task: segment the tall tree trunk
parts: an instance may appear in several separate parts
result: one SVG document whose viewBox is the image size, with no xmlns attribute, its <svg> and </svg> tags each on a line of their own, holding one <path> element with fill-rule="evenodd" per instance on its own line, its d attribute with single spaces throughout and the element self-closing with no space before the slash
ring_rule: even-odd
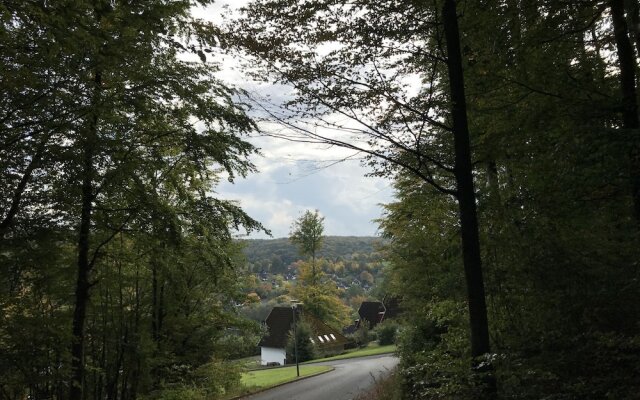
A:
<svg viewBox="0 0 640 400">
<path fill-rule="evenodd" d="M 151 319 L 152 339 L 157 343 L 159 336 L 158 318 L 159 313 L 158 298 L 159 298 L 158 279 L 158 262 L 155 255 L 152 255 L 151 263 L 152 269 L 152 290 Z"/>
<path fill-rule="evenodd" d="M 455 0 L 445 0 L 443 8 L 443 19 L 448 60 L 447 64 L 449 77 L 455 154 L 455 175 L 460 217 L 463 259 L 467 290 L 470 323 L 471 341 L 471 353 L 474 358 L 490 353 L 490 345 L 487 314 L 480 248 L 476 201 L 472 171 L 471 154 L 461 53 L 459 31 Z M 496 391 L 496 383 L 494 378 L 484 380 L 488 390 L 483 391 L 483 398 L 494 398 Z"/>
<path fill-rule="evenodd" d="M 628 34 L 628 29 L 625 17 L 624 0 L 611 0 L 610 5 L 620 70 L 620 80 L 622 99 L 623 129 L 634 130 L 632 143 L 630 151 L 630 173 L 635 219 L 640 226 L 640 145 L 637 140 L 638 134 L 637 130 L 640 126 L 640 121 L 638 115 L 638 110 L 635 72 L 637 67 L 634 52 Z"/>
<path fill-rule="evenodd" d="M 83 396 L 85 367 L 84 362 L 85 320 L 90 296 L 90 274 L 93 264 L 89 257 L 90 245 L 90 232 L 92 221 L 94 193 L 93 183 L 95 171 L 93 162 L 97 137 L 97 125 L 98 119 L 96 109 L 99 102 L 99 97 L 102 83 L 101 72 L 96 72 L 94 79 L 95 86 L 93 104 L 93 114 L 90 119 L 83 145 L 83 161 L 81 199 L 82 208 L 79 228 L 77 265 L 78 269 L 78 274 L 75 293 L 75 306 L 72 325 L 71 370 L 70 400 L 82 400 Z"/>
<path fill-rule="evenodd" d="M 626 0 L 627 12 L 629 16 L 630 24 L 630 31 L 632 34 L 632 40 L 635 44 L 638 56 L 640 56 L 640 5 L 638 0 Z"/>
</svg>

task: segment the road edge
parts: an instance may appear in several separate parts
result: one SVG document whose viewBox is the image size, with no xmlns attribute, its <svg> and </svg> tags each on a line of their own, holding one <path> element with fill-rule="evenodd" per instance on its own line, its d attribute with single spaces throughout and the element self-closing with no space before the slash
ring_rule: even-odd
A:
<svg viewBox="0 0 640 400">
<path fill-rule="evenodd" d="M 229 398 L 225 400 L 237 400 L 249 397 L 272 389 L 292 383 L 318 376 L 324 374 L 332 372 L 336 369 L 332 366 L 327 370 L 318 372 L 308 375 L 304 376 L 285 382 L 280 383 L 275 385 L 259 389 L 259 390 L 234 397 Z"/>
</svg>

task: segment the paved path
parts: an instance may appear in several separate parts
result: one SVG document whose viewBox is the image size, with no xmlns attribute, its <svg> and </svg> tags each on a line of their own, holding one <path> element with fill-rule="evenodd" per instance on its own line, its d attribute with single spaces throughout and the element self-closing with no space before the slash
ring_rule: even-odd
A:
<svg viewBox="0 0 640 400">
<path fill-rule="evenodd" d="M 373 384 L 374 378 L 377 379 L 387 373 L 397 365 L 398 359 L 391 355 L 365 357 L 316 363 L 319 365 L 332 365 L 336 370 L 318 376 L 291 383 L 244 398 L 250 400 L 350 400 Z"/>
</svg>

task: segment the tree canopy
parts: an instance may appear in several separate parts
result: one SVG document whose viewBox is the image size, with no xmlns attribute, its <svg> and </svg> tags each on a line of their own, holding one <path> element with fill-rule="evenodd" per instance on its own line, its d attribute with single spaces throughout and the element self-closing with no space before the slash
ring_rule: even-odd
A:
<svg viewBox="0 0 640 400">
<path fill-rule="evenodd" d="M 297 246 L 302 255 L 310 256 L 312 260 L 312 268 L 313 276 L 315 276 L 315 270 L 316 254 L 322 245 L 323 241 L 323 237 L 324 225 L 323 226 L 324 217 L 320 216 L 318 209 L 313 212 L 307 210 L 303 215 L 293 222 L 291 229 L 289 240 Z"/>
<path fill-rule="evenodd" d="M 219 81 L 206 53 L 218 45 L 216 27 L 191 15 L 191 2 L 98 1 L 6 1 L 0 7 L 0 67 L 2 71 L 0 125 L 0 221 L 1 304 L 3 322 L 0 328 L 0 386 L 2 398 L 132 398 L 163 391 L 166 385 L 196 378 L 197 369 L 226 353 L 218 340 L 234 327 L 248 328 L 231 307 L 237 295 L 232 265 L 238 251 L 231 241 L 235 229 L 262 229 L 233 202 L 216 198 L 212 190 L 224 172 L 231 180 L 255 170 L 248 158 L 256 149 L 241 137 L 255 128 L 243 109 L 232 100 L 236 92 Z M 205 390 L 223 390 L 219 380 Z"/>
</svg>

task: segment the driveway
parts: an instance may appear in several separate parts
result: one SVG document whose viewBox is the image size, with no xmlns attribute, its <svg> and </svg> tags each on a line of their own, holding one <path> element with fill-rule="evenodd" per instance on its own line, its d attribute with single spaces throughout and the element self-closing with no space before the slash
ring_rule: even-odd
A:
<svg viewBox="0 0 640 400">
<path fill-rule="evenodd" d="M 350 400 L 373 384 L 374 380 L 386 374 L 398 364 L 398 358 L 392 355 L 373 356 L 341 360 L 321 362 L 315 365 L 328 365 L 333 366 L 335 370 L 324 374 L 283 385 L 254 395 L 245 397 L 244 399 L 253 400 Z"/>
</svg>

